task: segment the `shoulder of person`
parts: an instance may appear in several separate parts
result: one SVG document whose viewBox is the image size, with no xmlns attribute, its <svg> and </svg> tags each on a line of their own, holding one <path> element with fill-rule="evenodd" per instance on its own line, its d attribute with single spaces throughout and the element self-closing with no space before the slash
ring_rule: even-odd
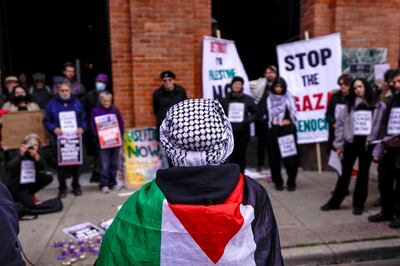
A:
<svg viewBox="0 0 400 266">
<path fill-rule="evenodd" d="M 175 84 L 175 90 L 181 92 L 186 92 L 186 89 L 180 85 L 179 84 Z"/>
</svg>

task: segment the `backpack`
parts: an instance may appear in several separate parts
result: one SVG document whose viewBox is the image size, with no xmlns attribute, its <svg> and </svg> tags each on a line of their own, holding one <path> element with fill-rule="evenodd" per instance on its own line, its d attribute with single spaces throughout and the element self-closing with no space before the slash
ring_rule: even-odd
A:
<svg viewBox="0 0 400 266">
<path fill-rule="evenodd" d="M 63 209 L 63 205 L 61 200 L 59 197 L 55 197 L 57 198 L 50 199 L 43 202 L 31 208 L 27 207 L 21 203 L 17 202 L 15 203 L 16 205 L 17 213 L 20 220 L 29 220 L 36 219 L 38 215 L 52 213 L 61 211 Z M 31 216 L 29 218 L 25 217 L 27 216 Z"/>
</svg>

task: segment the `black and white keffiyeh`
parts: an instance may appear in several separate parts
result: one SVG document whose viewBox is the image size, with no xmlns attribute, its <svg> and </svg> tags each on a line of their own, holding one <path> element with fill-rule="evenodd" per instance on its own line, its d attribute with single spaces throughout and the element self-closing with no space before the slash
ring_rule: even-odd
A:
<svg viewBox="0 0 400 266">
<path fill-rule="evenodd" d="M 231 124 L 225 115 L 222 107 L 218 101 L 210 99 L 192 99 L 183 101 L 171 107 L 167 113 L 166 117 L 160 128 L 160 139 L 162 147 L 175 166 L 194 166 L 217 165 L 223 163 L 233 150 L 234 144 L 232 129 Z"/>
</svg>

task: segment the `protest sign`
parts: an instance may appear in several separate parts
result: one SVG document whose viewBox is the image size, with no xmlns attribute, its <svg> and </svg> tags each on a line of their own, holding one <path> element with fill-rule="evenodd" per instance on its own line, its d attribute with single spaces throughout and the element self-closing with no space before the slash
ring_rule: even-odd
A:
<svg viewBox="0 0 400 266">
<path fill-rule="evenodd" d="M 85 223 L 80 224 L 69 227 L 63 229 L 63 232 L 74 239 L 79 240 L 85 240 L 104 235 L 104 231 L 98 227 L 89 222 L 85 222 Z"/>
<path fill-rule="evenodd" d="M 77 132 L 78 128 L 77 120 L 75 111 L 61 111 L 63 112 L 59 112 L 59 116 L 60 126 L 62 132 Z"/>
<path fill-rule="evenodd" d="M 124 134 L 124 145 L 125 167 L 125 187 L 128 188 L 138 187 L 154 179 L 158 169 L 162 168 L 162 159 L 160 155 L 160 145 L 156 138 L 156 128 L 135 128 L 126 130 Z"/>
<path fill-rule="evenodd" d="M 278 137 L 278 143 L 280 151 L 281 156 L 282 158 L 286 158 L 292 156 L 297 155 L 297 151 L 296 144 L 295 140 L 294 135 L 290 134 L 291 135 L 281 136 L 283 137 Z"/>
<path fill-rule="evenodd" d="M 17 149 L 26 135 L 32 133 L 36 133 L 39 137 L 42 144 L 47 144 L 47 138 L 46 131 L 43 124 L 44 111 L 25 111 L 23 112 L 12 112 L 2 117 L 2 133 L 3 149 L 7 150 L 10 149 Z"/>
<path fill-rule="evenodd" d="M 106 114 L 108 115 L 104 115 L 95 117 L 95 121 L 98 135 L 99 139 L 100 148 L 103 149 L 111 148 L 116 147 L 120 147 L 122 144 L 122 142 L 120 130 L 117 118 L 115 114 Z"/>
<path fill-rule="evenodd" d="M 35 183 L 36 181 L 36 171 L 34 161 L 30 160 L 22 160 L 21 163 L 20 182 L 20 184 L 24 184 Z"/>
<path fill-rule="evenodd" d="M 339 33 L 336 33 L 304 41 L 299 41 L 286 44 L 278 45 L 277 50 L 280 76 L 286 80 L 288 86 L 288 90 L 295 98 L 297 110 L 297 118 L 298 144 L 313 143 L 327 141 L 328 137 L 328 125 L 325 119 L 325 114 L 328 101 L 329 92 L 337 87 L 337 79 L 341 73 L 341 42 Z"/>
<path fill-rule="evenodd" d="M 81 165 L 83 162 L 82 141 L 82 137 L 80 136 L 62 136 L 57 138 L 58 165 L 60 166 L 77 165 Z"/>
<path fill-rule="evenodd" d="M 390 135 L 399 135 L 400 133 L 400 108 L 396 107 L 398 108 L 392 108 L 391 111 L 387 128 L 387 134 Z"/>
<path fill-rule="evenodd" d="M 250 94 L 250 90 L 248 78 L 239 56 L 234 42 L 229 40 L 219 39 L 211 37 L 204 37 L 203 42 L 203 58 L 202 77 L 203 83 L 203 98 L 225 98 L 230 91 L 230 87 L 231 81 L 234 76 L 241 76 L 244 80 L 244 93 Z"/>
<path fill-rule="evenodd" d="M 353 114 L 353 132 L 355 136 L 366 136 L 370 135 L 372 128 L 372 111 L 362 110 L 358 110 L 360 111 L 355 111 Z"/>
</svg>

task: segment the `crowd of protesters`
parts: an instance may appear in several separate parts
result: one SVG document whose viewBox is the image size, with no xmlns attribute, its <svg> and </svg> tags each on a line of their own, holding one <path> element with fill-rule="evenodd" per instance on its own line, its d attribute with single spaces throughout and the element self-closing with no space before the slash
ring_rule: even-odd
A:
<svg viewBox="0 0 400 266">
<path fill-rule="evenodd" d="M 324 211 L 339 209 L 342 202 L 349 193 L 349 184 L 357 158 L 359 163 L 357 179 L 353 196 L 353 214 L 358 215 L 363 213 L 368 192 L 369 169 L 372 162 L 378 162 L 380 201 L 382 212 L 369 218 L 371 222 L 391 220 L 391 227 L 400 227 L 400 182 L 394 174 L 399 172 L 397 159 L 400 131 L 397 111 L 400 110 L 400 101 L 397 96 L 400 91 L 400 70 L 391 70 L 386 73 L 384 82 L 373 86 L 365 79 L 343 74 L 338 79 L 339 90 L 333 93 L 326 112 L 326 119 L 329 125 L 329 138 L 326 151 L 335 151 L 342 162 L 342 171 L 329 201 L 320 208 Z M 116 186 L 116 178 L 120 153 L 120 146 L 104 149 L 100 146 L 96 118 L 105 115 L 114 115 L 122 136 L 124 129 L 123 117 L 117 107 L 113 106 L 113 97 L 109 84 L 108 75 L 101 73 L 97 75 L 92 90 L 87 91 L 83 85 L 75 80 L 75 68 L 73 64 L 65 63 L 61 77 L 53 78 L 53 86 L 46 85 L 46 75 L 38 72 L 32 75 L 33 84 L 28 84 L 27 80 L 12 76 L 6 77 L 2 100 L 4 103 L 2 109 L 14 112 L 33 111 L 43 109 L 45 113 L 43 124 L 49 133 L 51 151 L 56 155 L 57 139 L 64 135 L 60 119 L 60 112 L 72 112 L 76 118 L 76 128 L 74 134 L 82 136 L 86 154 L 93 158 L 91 166 L 91 181 L 98 182 L 101 190 L 107 193 Z M 264 76 L 250 82 L 250 95 L 244 93 L 244 79 L 238 76 L 232 77 L 230 93 L 224 98 L 218 99 L 232 127 L 235 143 L 232 154 L 228 157 L 228 162 L 238 164 L 243 174 L 246 168 L 246 153 L 250 138 L 250 124 L 254 122 L 257 141 L 257 171 L 261 172 L 265 168 L 264 160 L 265 147 L 267 151 L 272 180 L 277 191 L 281 191 L 286 187 L 288 191 L 296 191 L 296 180 L 299 164 L 296 130 L 296 108 L 294 97 L 290 94 L 284 79 L 279 76 L 276 66 L 269 65 L 265 70 Z M 37 202 L 34 195 L 41 188 L 51 182 L 51 178 L 43 172 L 44 164 L 41 153 L 41 144 L 37 136 L 29 135 L 22 140 L 20 149 L 8 153 L 6 157 L 7 183 L 14 197 L 25 202 L 32 200 L 27 205 Z M 153 108 L 157 123 L 158 133 L 170 107 L 187 99 L 186 90 L 175 82 L 177 76 L 171 71 L 163 71 L 160 75 L 162 83 L 153 93 Z M 56 170 L 59 186 L 59 197 L 67 197 L 67 188 L 66 179 L 72 177 L 72 193 L 78 196 L 82 194 L 79 180 L 81 167 L 77 165 L 57 165 Z M 37 183 L 28 185 L 15 182 L 21 171 L 17 166 L 24 158 L 29 158 L 34 162 Z M 369 119 L 370 128 L 365 132 L 358 132 L 354 129 L 360 113 L 364 114 L 363 119 Z M 293 154 L 283 154 L 279 144 L 282 138 L 292 141 L 295 148 Z M 281 172 L 282 162 L 288 175 L 285 185 Z M 173 167 L 173 161 L 169 159 L 169 165 Z"/>
</svg>

